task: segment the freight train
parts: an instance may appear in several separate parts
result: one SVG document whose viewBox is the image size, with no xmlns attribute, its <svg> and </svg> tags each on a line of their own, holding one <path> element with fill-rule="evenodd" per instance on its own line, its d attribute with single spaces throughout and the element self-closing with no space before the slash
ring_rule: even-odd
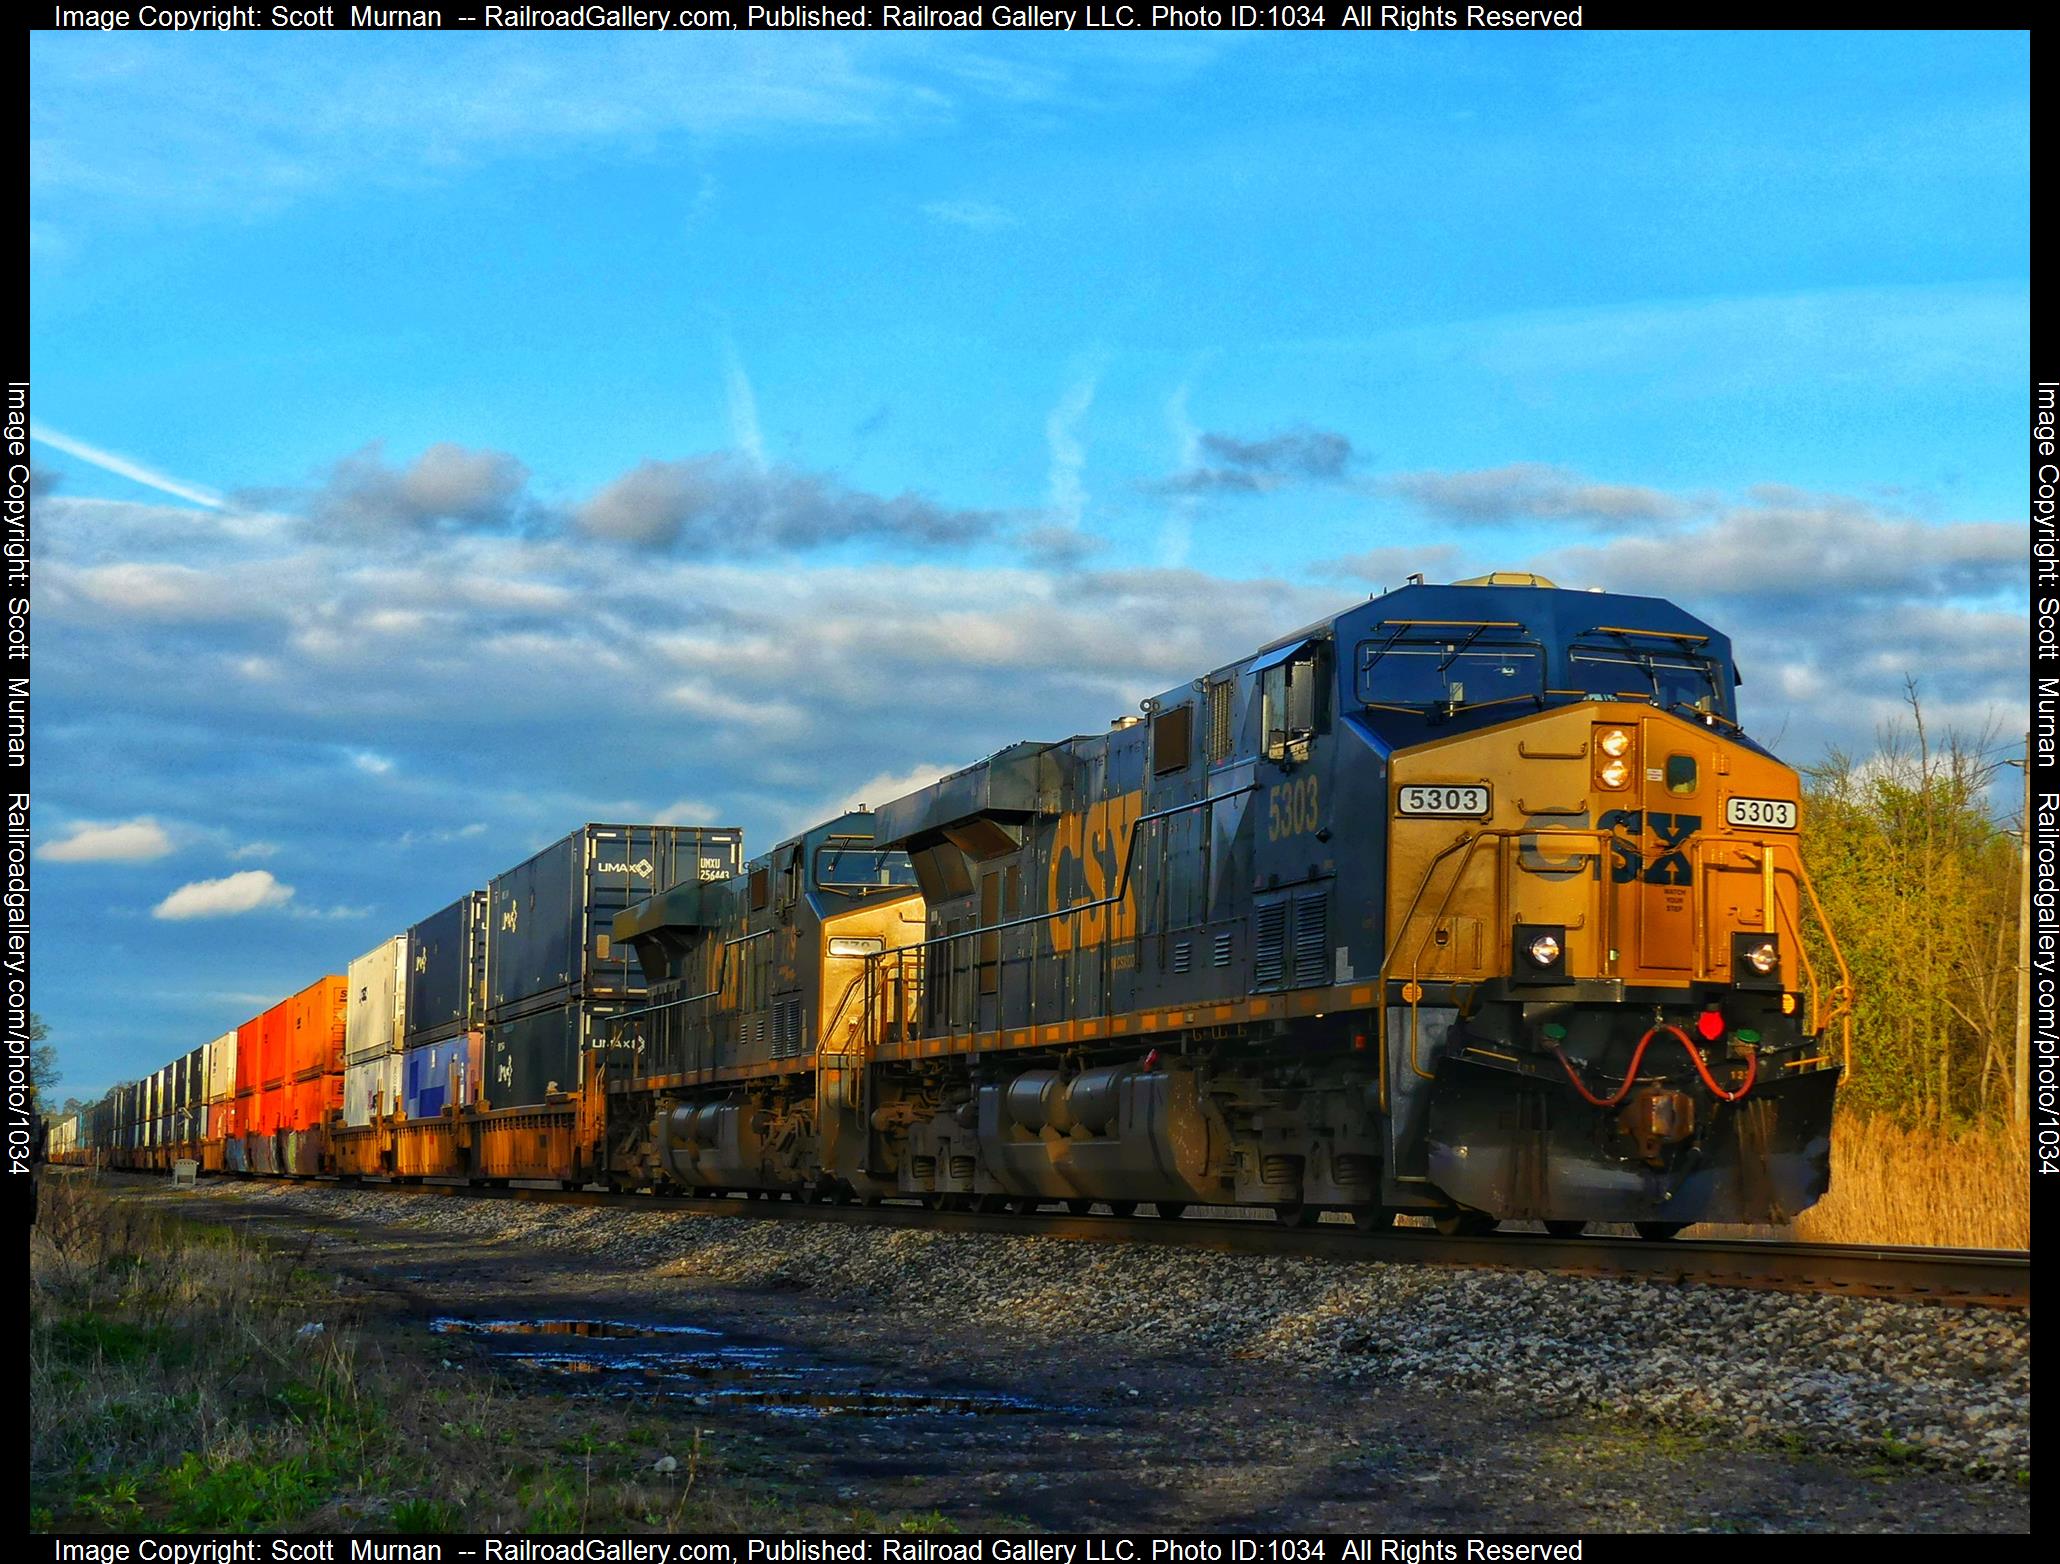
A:
<svg viewBox="0 0 2060 1564">
<path fill-rule="evenodd" d="M 57 1160 L 359 1178 L 510 1180 L 989 1209 L 1263 1206 L 1298 1224 L 1336 1210 L 1367 1226 L 1415 1213 L 1454 1233 L 1531 1219 L 1562 1236 L 1605 1221 L 1660 1239 L 1693 1222 L 1787 1222 L 1827 1190 L 1833 1094 L 1849 1059 L 1852 985 L 1799 853 L 1799 778 L 1739 727 L 1729 639 L 1671 603 L 1501 574 L 1439 587 L 1415 579 L 1153 696 L 1101 733 L 1013 745 L 905 797 L 838 815 L 743 863 L 737 830 L 591 825 L 259 1016 L 53 1129 Z"/>
</svg>

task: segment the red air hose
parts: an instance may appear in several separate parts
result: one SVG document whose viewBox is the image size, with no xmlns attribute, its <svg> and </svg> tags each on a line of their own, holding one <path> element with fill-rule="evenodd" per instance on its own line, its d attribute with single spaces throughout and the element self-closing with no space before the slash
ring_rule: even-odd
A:
<svg viewBox="0 0 2060 1564">
<path fill-rule="evenodd" d="M 1707 1088 L 1722 1101 L 1735 1102 L 1745 1097 L 1755 1084 L 1757 1069 L 1757 1051 L 1748 1050 L 1746 1079 L 1735 1091 L 1727 1090 L 1718 1083 L 1686 1033 L 1677 1025 L 1665 1024 L 1650 1028 L 1638 1041 L 1621 1086 L 1607 1099 L 1596 1096 L 1588 1089 L 1575 1066 L 1557 1045 L 1552 1049 L 1579 1095 L 1592 1106 L 1604 1109 L 1616 1107 L 1628 1096 L 1637 1077 L 1639 1065 L 1652 1039 L 1662 1032 L 1668 1033 L 1682 1044 Z"/>
</svg>

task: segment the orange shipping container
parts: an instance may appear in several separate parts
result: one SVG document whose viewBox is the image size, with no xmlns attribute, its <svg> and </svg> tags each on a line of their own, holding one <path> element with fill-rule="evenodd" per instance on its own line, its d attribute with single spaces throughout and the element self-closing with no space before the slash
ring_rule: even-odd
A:
<svg viewBox="0 0 2060 1564">
<path fill-rule="evenodd" d="M 345 1037 L 347 983 L 341 975 L 326 976 L 288 1000 L 282 1008 L 290 1014 L 291 1063 L 287 1078 L 301 1081 L 326 1073 L 337 1074 L 339 1099 Z"/>
<path fill-rule="evenodd" d="M 263 1019 L 261 1015 L 245 1022 L 237 1029 L 235 1091 L 239 1095 L 254 1092 L 263 1085 Z"/>
<path fill-rule="evenodd" d="M 325 1074 L 292 1084 L 287 1090 L 291 1093 L 291 1111 L 284 1127 L 297 1130 L 312 1130 L 324 1124 L 332 1110 L 340 1109 L 342 1105 L 343 1076 Z"/>
<path fill-rule="evenodd" d="M 239 1133 L 237 1127 L 239 1103 L 236 1099 L 211 1104 L 208 1109 L 207 1139 L 222 1140 Z"/>
<path fill-rule="evenodd" d="M 260 1085 L 265 1088 L 272 1087 L 291 1077 L 292 1000 L 284 1000 L 269 1009 L 261 1016 L 260 1062 L 261 1066 Z"/>
</svg>

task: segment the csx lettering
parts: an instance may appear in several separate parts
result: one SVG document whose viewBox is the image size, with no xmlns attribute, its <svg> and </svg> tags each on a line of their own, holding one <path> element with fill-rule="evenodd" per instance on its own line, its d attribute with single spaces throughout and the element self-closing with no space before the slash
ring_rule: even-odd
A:
<svg viewBox="0 0 2060 1564">
<path fill-rule="evenodd" d="M 1268 792 L 1269 815 L 1268 841 L 1273 842 L 1315 831 L 1319 820 L 1318 778 L 1312 775 L 1272 787 Z"/>
<path fill-rule="evenodd" d="M 1605 811 L 1597 826 L 1620 833 L 1612 839 L 1613 858 L 1611 878 L 1615 884 L 1642 880 L 1648 883 L 1686 885 L 1692 882 L 1692 868 L 1685 848 L 1688 840 L 1702 825 L 1700 815 L 1625 810 Z M 1648 832 L 1656 839 L 1658 851 L 1649 864 L 1637 839 Z"/>
</svg>

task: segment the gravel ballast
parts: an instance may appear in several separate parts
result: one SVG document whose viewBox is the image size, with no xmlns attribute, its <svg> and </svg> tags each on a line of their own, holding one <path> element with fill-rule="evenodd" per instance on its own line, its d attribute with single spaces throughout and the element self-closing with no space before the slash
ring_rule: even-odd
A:
<svg viewBox="0 0 2060 1564">
<path fill-rule="evenodd" d="M 793 1290 L 870 1304 L 907 1319 L 942 1319 L 1055 1340 L 1101 1337 L 1114 1346 L 1274 1360 L 1372 1392 L 1382 1385 L 1476 1390 L 1566 1412 L 1606 1411 L 1818 1453 L 1915 1460 L 1980 1476 L 2029 1473 L 2029 1320 L 2025 1313 L 1526 1272 L 1234 1255 L 1164 1247 L 476 1200 L 390 1191 L 208 1182 L 202 1198 L 271 1203 L 331 1219 L 371 1221 L 437 1235 L 581 1252 L 601 1263 L 746 1289 Z"/>
</svg>

